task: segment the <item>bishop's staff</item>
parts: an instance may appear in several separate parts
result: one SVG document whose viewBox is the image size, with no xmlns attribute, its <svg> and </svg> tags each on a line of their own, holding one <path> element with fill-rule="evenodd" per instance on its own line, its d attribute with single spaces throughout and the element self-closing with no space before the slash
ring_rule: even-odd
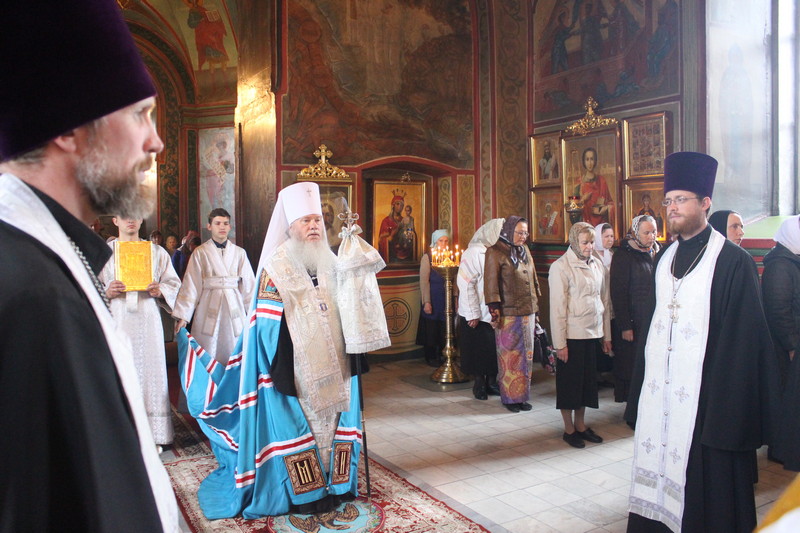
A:
<svg viewBox="0 0 800 533">
<path fill-rule="evenodd" d="M 363 449 L 368 502 L 371 497 L 371 487 L 369 471 L 369 465 L 361 372 L 361 360 L 365 353 L 392 345 L 385 320 L 373 320 L 377 316 L 385 316 L 377 282 L 376 274 L 385 267 L 385 263 L 376 249 L 371 246 L 358 235 L 363 230 L 355 223 L 360 216 L 348 210 L 337 216 L 344 223 L 340 235 L 342 241 L 339 247 L 336 264 L 338 288 L 337 298 L 339 306 L 347 353 L 352 354 L 355 360 L 361 415 Z"/>
</svg>

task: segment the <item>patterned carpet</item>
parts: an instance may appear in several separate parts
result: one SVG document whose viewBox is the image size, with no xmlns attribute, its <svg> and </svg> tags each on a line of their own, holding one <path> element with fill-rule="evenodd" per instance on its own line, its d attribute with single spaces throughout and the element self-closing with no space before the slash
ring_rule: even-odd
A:
<svg viewBox="0 0 800 533">
<path fill-rule="evenodd" d="M 426 533 L 467 533 L 488 531 L 373 460 L 370 460 L 371 500 L 360 496 L 355 502 L 342 504 L 335 512 L 318 515 L 287 515 L 251 520 L 237 518 L 209 521 L 202 514 L 196 496 L 198 484 L 218 465 L 207 443 L 191 426 L 183 416 L 173 412 L 176 435 L 174 452 L 178 459 L 165 464 L 187 523 L 194 532 L 252 533 L 256 532 L 283 533 L 324 533 L 333 532 L 356 533 L 381 532 Z M 366 492 L 363 468 L 359 471 L 361 495 Z"/>
</svg>

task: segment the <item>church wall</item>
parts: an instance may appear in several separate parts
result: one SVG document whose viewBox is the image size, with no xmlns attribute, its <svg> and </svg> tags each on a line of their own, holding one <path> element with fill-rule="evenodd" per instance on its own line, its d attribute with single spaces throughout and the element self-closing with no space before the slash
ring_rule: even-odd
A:
<svg viewBox="0 0 800 533">
<path fill-rule="evenodd" d="M 148 221 L 148 232 L 157 228 L 166 236 L 175 235 L 180 239 L 189 229 L 204 230 L 206 217 L 210 204 L 219 201 L 221 191 L 227 191 L 223 206 L 235 213 L 234 174 L 224 169 L 235 169 L 236 158 L 231 141 L 234 124 L 234 108 L 236 101 L 237 47 L 231 27 L 231 14 L 225 2 L 211 1 L 198 8 L 156 0 L 151 4 L 133 0 L 127 3 L 124 13 L 158 89 L 155 118 L 157 129 L 165 144 L 164 150 L 156 159 L 158 167 L 158 201 L 156 213 Z M 220 142 L 220 135 L 226 136 L 226 143 Z M 223 143 L 226 149 L 218 153 Z"/>
<path fill-rule="evenodd" d="M 148 234 L 155 229 L 160 229 L 165 237 L 171 234 L 180 236 L 182 214 L 185 219 L 186 205 L 181 199 L 187 197 L 185 185 L 187 181 L 189 168 L 187 164 L 187 133 L 183 127 L 183 109 L 194 101 L 195 93 L 188 70 L 172 46 L 161 39 L 152 30 L 131 23 L 130 28 L 142 53 L 146 65 L 154 80 L 158 91 L 157 102 L 158 106 L 154 114 L 157 130 L 165 145 L 164 150 L 156 158 L 158 178 L 158 200 L 156 212 L 149 222 L 146 232 Z"/>
<path fill-rule="evenodd" d="M 554 0 L 541 0 L 535 3 L 529 52 L 529 70 L 532 82 L 532 112 L 529 118 L 529 131 L 532 135 L 552 132 L 557 135 L 586 114 L 585 104 L 590 95 L 599 103 L 596 113 L 619 121 L 621 132 L 623 120 L 665 111 L 667 124 L 665 135 L 667 151 L 692 150 L 705 151 L 705 117 L 703 0 L 621 0 L 568 4 Z M 533 254 L 542 283 L 541 311 L 544 324 L 549 324 L 547 273 L 551 264 L 567 250 L 565 233 L 560 242 L 532 244 Z M 624 146 L 625 139 L 621 137 L 619 165 L 615 172 L 617 193 L 615 206 L 619 240 L 631 224 L 624 216 L 627 173 Z M 559 182 L 548 190 L 561 191 L 564 168 Z M 530 187 L 534 184 L 530 170 Z M 565 220 L 568 213 L 561 211 Z"/>
<path fill-rule="evenodd" d="M 290 175 L 315 162 L 313 154 L 323 143 L 334 153 L 330 161 L 353 176 L 353 209 L 361 213 L 366 239 L 372 243 L 376 216 L 385 216 L 385 198 L 372 198 L 375 180 L 397 180 L 404 172 L 428 183 L 426 234 L 418 236 L 427 246 L 431 231 L 439 227 L 450 229 L 455 242 L 465 247 L 477 226 L 495 214 L 497 172 L 492 160 L 501 158 L 506 190 L 513 190 L 512 183 L 524 183 L 526 110 L 510 105 L 500 110 L 504 128 L 520 131 L 497 136 L 497 85 L 509 69 L 515 79 L 502 87 L 525 105 L 524 73 L 510 67 L 515 57 L 506 51 L 501 54 L 505 63 L 499 75 L 493 71 L 493 36 L 491 12 L 495 7 L 487 0 L 405 2 L 364 0 L 289 0 L 281 4 L 286 8 L 281 54 L 283 79 L 277 91 L 277 174 L 282 188 L 293 180 Z M 406 312 L 392 312 L 394 328 L 392 354 L 412 349 L 419 312 L 418 263 L 393 265 L 379 276 L 385 304 L 397 311 L 400 300 Z M 524 195 L 508 193 L 499 202 L 504 209 L 519 203 L 518 209 L 524 209 Z M 512 13 L 508 17 L 524 29 L 527 23 Z"/>
<path fill-rule="evenodd" d="M 495 183 L 494 187 L 496 216 L 505 217 L 512 215 L 526 216 L 527 208 L 527 146 L 528 86 L 526 64 L 528 34 L 528 3 L 522 1 L 492 2 L 492 68 L 494 72 L 493 98 L 491 104 L 494 117 L 492 124 L 495 139 L 493 150 Z M 485 110 L 481 118 L 488 119 L 492 116 Z"/>
<path fill-rule="evenodd" d="M 237 150 L 239 163 L 237 190 L 240 245 L 244 247 L 254 268 L 257 266 L 267 228 L 277 196 L 277 127 L 275 90 L 280 79 L 277 69 L 281 58 L 279 54 L 280 3 L 257 0 L 237 0 L 239 17 L 237 30 L 240 50 L 239 64 L 238 105 L 236 110 Z"/>
</svg>

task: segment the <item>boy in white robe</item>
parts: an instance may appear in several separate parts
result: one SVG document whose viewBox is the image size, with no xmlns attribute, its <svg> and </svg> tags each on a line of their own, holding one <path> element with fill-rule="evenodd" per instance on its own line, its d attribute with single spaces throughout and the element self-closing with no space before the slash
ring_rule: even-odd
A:
<svg viewBox="0 0 800 533">
<path fill-rule="evenodd" d="M 181 284 L 167 253 L 161 246 L 151 244 L 152 271 L 153 281 L 145 291 L 127 291 L 124 283 L 115 277 L 115 267 L 118 260 L 117 253 L 107 262 L 99 276 L 111 304 L 112 315 L 119 326 L 130 337 L 134 356 L 134 364 L 137 370 L 148 419 L 156 445 L 172 444 L 174 433 L 171 416 L 167 382 L 166 359 L 163 330 L 159 306 L 171 313 Z M 119 238 L 108 243 L 114 251 L 114 241 L 139 241 L 139 230 L 143 220 L 114 217 L 113 222 L 119 229 Z"/>
<path fill-rule="evenodd" d="M 221 363 L 226 364 L 245 327 L 246 318 L 252 299 L 255 287 L 255 277 L 245 250 L 228 241 L 227 236 L 231 228 L 230 215 L 225 209 L 217 208 L 209 212 L 207 228 L 213 237 L 194 250 L 191 255 L 172 316 L 177 320 L 176 332 L 194 318 L 190 332 L 200 344 Z"/>
</svg>

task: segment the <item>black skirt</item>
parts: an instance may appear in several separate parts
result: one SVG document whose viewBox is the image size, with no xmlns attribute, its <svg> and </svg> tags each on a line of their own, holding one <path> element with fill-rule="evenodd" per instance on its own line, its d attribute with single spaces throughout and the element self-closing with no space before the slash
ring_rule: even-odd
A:
<svg viewBox="0 0 800 533">
<path fill-rule="evenodd" d="M 615 402 L 626 402 L 628 398 L 633 371 L 637 348 L 636 343 L 639 332 L 634 331 L 634 342 L 625 341 L 622 337 L 622 331 L 616 321 L 612 319 L 612 342 L 614 354 L 613 363 L 613 373 L 615 380 Z"/>
<path fill-rule="evenodd" d="M 419 319 L 416 340 L 416 344 L 441 351 L 444 347 L 446 343 L 446 328 L 445 321 L 434 320 L 426 318 L 421 314 Z"/>
<path fill-rule="evenodd" d="M 598 408 L 598 393 L 596 359 L 597 354 L 600 350 L 600 339 L 567 339 L 568 359 L 566 363 L 557 359 L 556 384 L 556 409 L 563 409 L 576 410 L 583 407 Z"/>
<path fill-rule="evenodd" d="M 779 408 L 782 421 L 782 430 L 775 432 L 770 448 L 771 455 L 783 461 L 785 470 L 800 472 L 800 356 L 796 349 L 795 356 L 788 365 L 788 376 L 781 395 L 781 403 Z"/>
<path fill-rule="evenodd" d="M 461 361 L 461 369 L 466 373 L 472 375 L 498 375 L 497 353 L 494 329 L 488 323 L 480 321 L 476 328 L 470 328 L 467 321 L 463 316 L 458 316 L 457 330 L 459 341 Z"/>
</svg>

